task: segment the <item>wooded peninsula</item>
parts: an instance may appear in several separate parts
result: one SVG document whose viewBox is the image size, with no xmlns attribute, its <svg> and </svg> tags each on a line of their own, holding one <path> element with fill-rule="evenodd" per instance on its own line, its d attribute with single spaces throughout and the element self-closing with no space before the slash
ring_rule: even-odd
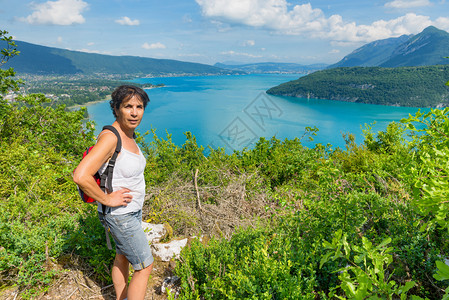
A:
<svg viewBox="0 0 449 300">
<path fill-rule="evenodd" d="M 325 99 L 361 103 L 396 106 L 421 107 L 449 107 L 449 87 L 445 85 L 449 74 L 449 65 L 433 65 L 435 66 L 386 68 L 378 67 L 345 67 L 322 70 L 272 88 L 267 91 L 268 94 L 292 97 Z"/>
</svg>

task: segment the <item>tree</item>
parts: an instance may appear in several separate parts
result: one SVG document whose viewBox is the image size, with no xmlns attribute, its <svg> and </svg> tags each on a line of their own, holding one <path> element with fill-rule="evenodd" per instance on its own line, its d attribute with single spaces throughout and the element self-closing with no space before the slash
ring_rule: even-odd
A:
<svg viewBox="0 0 449 300">
<path fill-rule="evenodd" d="M 15 75 L 13 68 L 9 68 L 5 70 L 4 69 L 0 69 L 0 99 L 3 99 L 2 95 L 6 93 L 10 90 L 18 90 L 18 87 L 21 82 L 20 80 L 14 80 L 13 78 Z M 8 32 L 6 31 L 0 30 L 0 40 L 6 43 L 6 47 L 1 50 L 0 63 L 0 67 L 1 67 L 11 58 L 21 53 L 17 50 L 16 45 L 12 38 L 12 36 L 8 36 Z"/>
</svg>

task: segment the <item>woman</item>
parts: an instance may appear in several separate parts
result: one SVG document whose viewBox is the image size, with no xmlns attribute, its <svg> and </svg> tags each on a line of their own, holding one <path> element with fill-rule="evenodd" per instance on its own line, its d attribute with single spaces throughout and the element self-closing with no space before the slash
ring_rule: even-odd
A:
<svg viewBox="0 0 449 300">
<path fill-rule="evenodd" d="M 149 244 L 141 226 L 142 217 L 141 212 L 144 200 L 145 192 L 144 172 L 146 161 L 142 153 L 133 138 L 135 129 L 141 122 L 145 108 L 149 100 L 148 96 L 145 91 L 135 86 L 124 85 L 119 87 L 112 93 L 111 108 L 116 119 L 112 126 L 117 129 L 122 141 L 122 147 L 115 164 L 112 183 L 113 191 L 106 193 L 102 191 L 93 178 L 93 176 L 98 170 L 103 171 L 116 148 L 117 138 L 112 131 L 104 130 L 99 134 L 96 145 L 92 148 L 88 155 L 84 157 L 74 172 L 74 181 L 86 194 L 96 200 L 99 204 L 98 213 L 103 225 L 109 229 L 114 239 L 116 246 L 116 255 L 112 271 L 112 278 L 118 300 L 127 300 L 144 299 L 148 279 L 152 270 L 153 258 Z M 128 287 L 129 262 L 133 267 L 134 273 Z M 104 215 L 100 204 L 108 207 Z"/>
</svg>

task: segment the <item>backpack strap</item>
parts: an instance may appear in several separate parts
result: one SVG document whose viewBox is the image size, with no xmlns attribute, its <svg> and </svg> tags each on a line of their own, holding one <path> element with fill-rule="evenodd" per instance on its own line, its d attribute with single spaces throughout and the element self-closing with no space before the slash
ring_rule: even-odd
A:
<svg viewBox="0 0 449 300">
<path fill-rule="evenodd" d="M 108 162 L 108 164 L 105 170 L 101 176 L 101 181 L 100 185 L 101 189 L 106 188 L 111 192 L 113 191 L 112 185 L 113 171 L 116 161 L 117 157 L 121 150 L 122 146 L 121 138 L 118 132 L 114 127 L 110 125 L 103 126 L 103 130 L 109 130 L 113 132 L 116 136 L 117 138 L 117 142 L 115 150 L 111 158 Z"/>
<path fill-rule="evenodd" d="M 113 175 L 113 171 L 116 161 L 117 157 L 121 150 L 122 144 L 120 135 L 116 129 L 110 125 L 103 126 L 103 130 L 109 130 L 115 134 L 117 138 L 117 142 L 115 150 L 111 158 L 108 162 L 108 164 L 105 170 L 100 176 L 100 187 L 104 192 L 107 188 L 109 192 L 113 192 L 112 183 Z M 107 226 L 105 226 L 105 231 L 107 246 L 109 250 L 113 250 L 112 249 Z M 101 204 L 103 214 L 105 215 L 108 209 L 106 205 Z"/>
<path fill-rule="evenodd" d="M 117 142 L 115 150 L 104 171 L 100 176 L 100 187 L 102 191 L 106 191 L 106 189 L 110 192 L 114 191 L 113 190 L 112 186 L 113 172 L 117 157 L 121 150 L 122 144 L 121 140 L 120 135 L 117 130 L 113 126 L 109 125 L 103 126 L 103 130 L 108 130 L 114 133 L 115 134 L 117 138 Z M 102 206 L 103 214 L 105 214 L 107 209 L 107 206 L 103 205 Z"/>
</svg>

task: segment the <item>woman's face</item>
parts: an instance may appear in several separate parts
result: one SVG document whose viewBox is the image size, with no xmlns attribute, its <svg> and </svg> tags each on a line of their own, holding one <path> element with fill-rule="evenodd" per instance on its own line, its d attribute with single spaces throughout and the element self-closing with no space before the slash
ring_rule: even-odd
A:
<svg viewBox="0 0 449 300">
<path fill-rule="evenodd" d="M 127 100 L 122 102 L 118 110 L 116 110 L 117 120 L 121 126 L 125 128 L 134 130 L 140 123 L 142 119 L 144 111 L 144 106 L 142 102 L 138 96 L 134 96 Z"/>
</svg>

